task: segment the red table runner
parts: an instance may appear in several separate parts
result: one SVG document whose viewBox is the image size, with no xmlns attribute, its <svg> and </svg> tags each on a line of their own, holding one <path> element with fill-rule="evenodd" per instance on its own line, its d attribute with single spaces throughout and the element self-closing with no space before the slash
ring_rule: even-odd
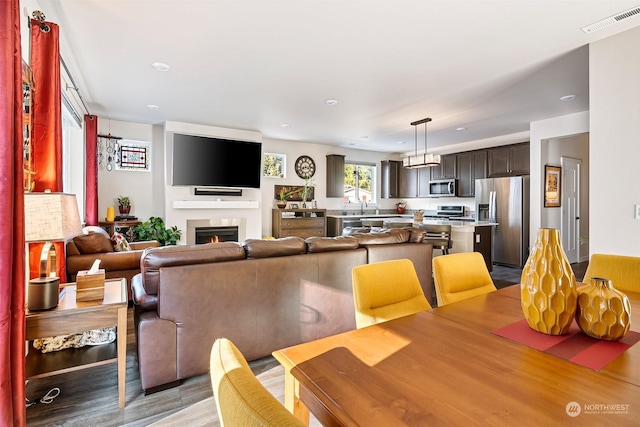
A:
<svg viewBox="0 0 640 427">
<path fill-rule="evenodd" d="M 530 328 L 525 318 L 511 324 L 495 330 L 492 333 L 541 351 L 545 352 L 595 370 L 600 370 L 640 340 L 640 332 L 629 331 L 625 337 L 618 341 L 607 341 L 589 337 L 580 330 L 574 321 L 567 334 L 559 336 L 548 335 L 536 331 Z"/>
</svg>

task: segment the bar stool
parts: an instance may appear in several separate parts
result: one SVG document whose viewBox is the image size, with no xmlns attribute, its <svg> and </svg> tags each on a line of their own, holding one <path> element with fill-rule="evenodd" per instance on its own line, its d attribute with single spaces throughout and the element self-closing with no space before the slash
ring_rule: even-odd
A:
<svg viewBox="0 0 640 427">
<path fill-rule="evenodd" d="M 420 224 L 420 228 L 426 230 L 426 235 L 422 243 L 430 243 L 433 245 L 433 249 L 437 249 L 441 250 L 443 255 L 447 255 L 452 246 L 451 237 L 451 225 Z"/>
</svg>

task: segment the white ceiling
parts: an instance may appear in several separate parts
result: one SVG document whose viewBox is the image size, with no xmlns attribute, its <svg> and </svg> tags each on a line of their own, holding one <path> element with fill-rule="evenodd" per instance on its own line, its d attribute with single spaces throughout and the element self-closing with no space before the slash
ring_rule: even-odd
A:
<svg viewBox="0 0 640 427">
<path fill-rule="evenodd" d="M 412 152 L 415 142 L 412 122 L 429 116 L 428 143 L 431 148 L 527 132 L 532 121 L 588 110 L 588 43 L 640 25 L 640 14 L 589 35 L 579 28 L 640 5 L 640 0 L 626 1 L 530 1 L 388 0 L 384 1 L 328 0 L 155 0 L 52 0 L 40 3 L 47 19 L 60 25 L 62 55 L 91 113 L 116 120 L 156 124 L 167 120 L 259 131 L 267 138 L 323 143 L 384 152 Z M 166 72 L 155 71 L 150 64 L 162 61 L 172 68 Z M 574 102 L 560 102 L 561 95 L 576 94 Z M 418 148 L 424 145 L 424 127 L 419 127 Z M 336 106 L 326 106 L 326 99 L 338 99 Z M 154 111 L 146 107 L 150 104 L 160 106 Z"/>
</svg>

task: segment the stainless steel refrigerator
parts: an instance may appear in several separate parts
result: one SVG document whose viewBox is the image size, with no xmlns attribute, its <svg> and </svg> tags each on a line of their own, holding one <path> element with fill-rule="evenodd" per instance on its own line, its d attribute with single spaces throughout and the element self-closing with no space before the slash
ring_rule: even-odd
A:
<svg viewBox="0 0 640 427">
<path fill-rule="evenodd" d="M 493 232 L 493 262 L 497 264 L 523 268 L 528 256 L 529 234 L 529 176 L 523 176 L 498 178 L 476 179 L 475 187 L 476 216 L 478 220 L 496 222 Z"/>
</svg>

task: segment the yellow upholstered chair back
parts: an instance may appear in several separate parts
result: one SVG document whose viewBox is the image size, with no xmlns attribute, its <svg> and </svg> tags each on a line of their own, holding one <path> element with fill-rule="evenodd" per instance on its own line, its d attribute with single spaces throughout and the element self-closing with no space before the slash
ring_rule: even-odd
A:
<svg viewBox="0 0 640 427">
<path fill-rule="evenodd" d="M 251 370 L 244 357 L 233 343 L 225 338 L 218 338 L 213 345 L 210 357 L 210 369 L 211 381 L 221 426 L 302 426 L 303 424 L 292 414 L 260 383 Z"/>
<path fill-rule="evenodd" d="M 434 282 L 438 304 L 438 306 L 441 306 L 472 297 L 490 292 L 497 290 L 496 289 L 485 263 L 483 256 L 477 252 L 469 252 L 465 253 L 459 253 L 433 257 L 433 266 Z"/>
<path fill-rule="evenodd" d="M 409 259 L 400 259 L 362 265 L 353 268 L 352 273 L 356 324 L 359 328 L 390 320 L 422 311 L 432 309 L 425 296 L 413 264 Z"/>
<path fill-rule="evenodd" d="M 614 288 L 624 291 L 640 292 L 640 257 L 606 254 L 593 254 L 586 270 L 583 282 L 589 283 L 591 278 L 596 277 L 606 278 L 612 281 Z"/>
</svg>

